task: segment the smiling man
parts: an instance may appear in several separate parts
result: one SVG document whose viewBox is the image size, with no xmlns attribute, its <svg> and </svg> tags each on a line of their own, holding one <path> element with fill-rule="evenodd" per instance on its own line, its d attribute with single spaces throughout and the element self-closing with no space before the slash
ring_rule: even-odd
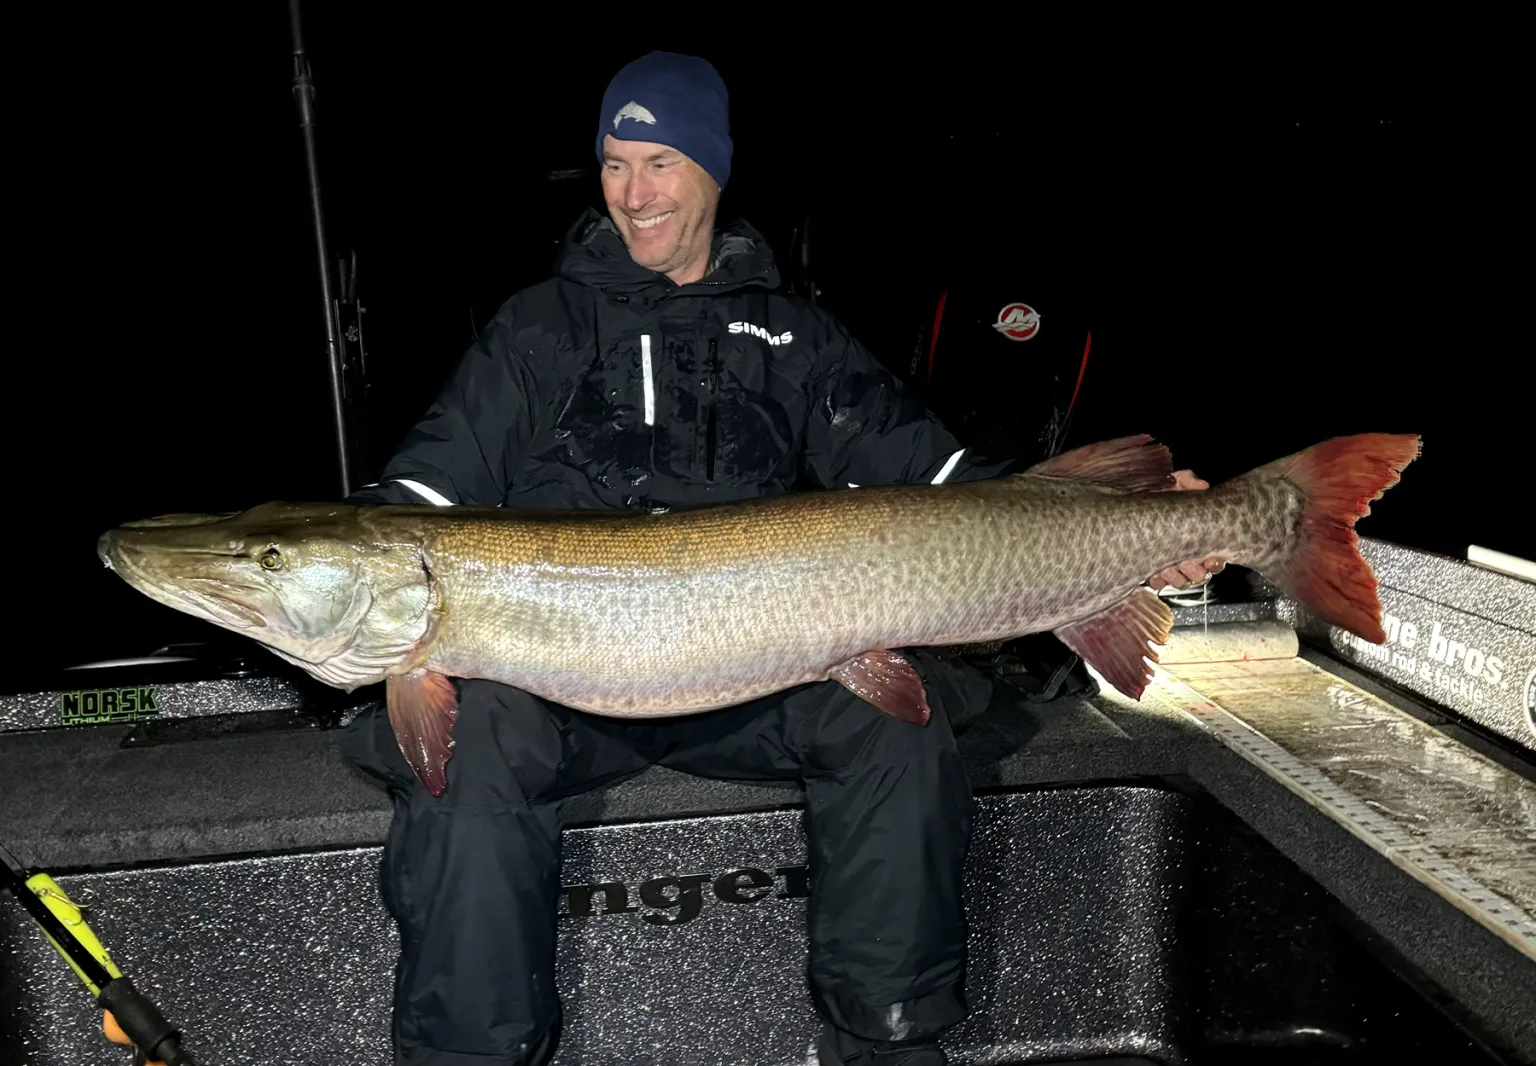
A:
<svg viewBox="0 0 1536 1066">
<path fill-rule="evenodd" d="M 810 862 L 808 986 L 824 1024 L 816 1051 L 823 1066 L 940 1066 L 937 1037 L 965 1016 L 963 879 L 973 802 L 949 719 L 955 708 L 986 703 L 993 686 L 970 668 L 916 651 L 909 656 L 925 684 L 933 716 L 925 727 L 887 716 L 833 680 L 710 714 L 656 721 L 597 719 L 496 683 L 463 680 L 446 793 L 430 796 L 403 758 L 382 706 L 364 712 L 348 727 L 348 757 L 390 786 L 396 805 L 383 862 L 384 897 L 402 932 L 394 1006 L 394 1041 L 400 1066 L 540 1066 L 552 1058 L 559 1028 L 555 959 L 562 798 L 662 765 L 708 778 L 800 780 L 806 790 Z M 732 163 L 726 88 L 711 64 L 697 58 L 654 52 L 621 69 L 604 94 L 595 135 L 607 215 L 590 209 L 567 234 L 550 280 L 513 295 L 487 327 L 374 485 L 354 494 L 353 501 L 622 510 L 680 508 L 787 493 L 807 484 L 828 489 L 994 477 L 1009 467 L 971 455 L 828 313 L 778 291 L 778 273 L 763 237 L 742 221 L 717 229 L 715 212 Z"/>
<path fill-rule="evenodd" d="M 602 185 L 610 212 L 636 264 L 664 275 L 681 287 L 702 280 L 709 271 L 716 204 L 721 190 L 712 177 L 678 150 L 657 143 L 624 141 L 604 133 Z"/>
<path fill-rule="evenodd" d="M 702 59 L 655 52 L 625 67 L 610 84 L 603 99 L 596 149 L 602 168 L 602 189 L 609 213 L 636 265 L 667 277 L 678 287 L 701 281 L 711 271 L 716 209 L 729 174 L 733 146 L 729 135 L 727 90 L 712 66 Z"/>
</svg>

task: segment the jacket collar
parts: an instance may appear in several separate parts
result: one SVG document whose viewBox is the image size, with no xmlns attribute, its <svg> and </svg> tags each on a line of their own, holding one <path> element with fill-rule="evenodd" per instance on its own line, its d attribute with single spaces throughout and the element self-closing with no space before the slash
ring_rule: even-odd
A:
<svg viewBox="0 0 1536 1066">
<path fill-rule="evenodd" d="M 597 289 L 608 295 L 634 297 L 648 293 L 658 299 L 676 293 L 720 293 L 751 287 L 778 288 L 780 278 L 772 253 L 765 239 L 745 221 L 739 219 L 717 230 L 712 241 L 713 270 L 701 281 L 681 288 L 664 275 L 640 266 L 633 260 L 611 218 L 589 207 L 568 231 L 556 255 L 555 270 L 556 275 Z"/>
</svg>

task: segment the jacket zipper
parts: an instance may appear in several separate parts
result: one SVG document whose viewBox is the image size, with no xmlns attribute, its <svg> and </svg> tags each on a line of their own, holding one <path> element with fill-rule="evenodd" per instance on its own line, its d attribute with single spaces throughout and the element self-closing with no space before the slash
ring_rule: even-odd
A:
<svg viewBox="0 0 1536 1066">
<path fill-rule="evenodd" d="M 711 337 L 708 342 L 709 360 L 707 387 L 706 456 L 706 480 L 713 483 L 715 476 L 716 438 L 716 392 L 718 385 L 718 369 L 717 340 Z"/>
</svg>

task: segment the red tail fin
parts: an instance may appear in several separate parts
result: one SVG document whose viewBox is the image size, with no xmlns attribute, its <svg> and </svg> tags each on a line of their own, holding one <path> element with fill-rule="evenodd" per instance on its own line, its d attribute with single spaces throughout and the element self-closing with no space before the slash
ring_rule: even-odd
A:
<svg viewBox="0 0 1536 1066">
<path fill-rule="evenodd" d="M 1377 644 L 1386 642 L 1375 575 L 1358 550 L 1355 522 L 1370 513 L 1370 504 L 1398 481 L 1401 470 L 1421 453 L 1419 435 L 1363 434 L 1325 441 L 1262 469 L 1286 478 L 1301 490 L 1306 504 L 1297 530 L 1298 544 L 1285 562 L 1265 569 L 1265 575 L 1320 618 Z"/>
</svg>

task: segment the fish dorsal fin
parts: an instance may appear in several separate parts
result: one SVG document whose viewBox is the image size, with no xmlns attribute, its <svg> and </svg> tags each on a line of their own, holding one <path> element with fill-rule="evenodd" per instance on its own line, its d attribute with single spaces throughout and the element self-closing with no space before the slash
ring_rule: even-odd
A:
<svg viewBox="0 0 1536 1066">
<path fill-rule="evenodd" d="M 1155 443 L 1150 435 L 1140 434 L 1087 445 L 1059 454 L 1025 470 L 1024 475 L 1043 475 L 1067 479 L 1080 480 L 1132 491 L 1150 491 L 1173 488 L 1174 482 L 1171 455 L 1166 445 Z"/>
</svg>

